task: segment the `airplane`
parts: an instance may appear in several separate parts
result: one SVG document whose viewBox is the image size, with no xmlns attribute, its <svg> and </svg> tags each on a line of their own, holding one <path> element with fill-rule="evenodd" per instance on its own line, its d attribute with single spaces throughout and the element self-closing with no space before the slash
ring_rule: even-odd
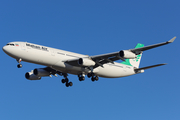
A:
<svg viewBox="0 0 180 120">
<path fill-rule="evenodd" d="M 27 42 L 11 42 L 7 44 L 2 48 L 5 53 L 11 57 L 17 60 L 18 64 L 17 67 L 20 68 L 22 67 L 21 61 L 23 61 L 41 65 L 45 66 L 47 67 L 41 68 L 37 68 L 26 73 L 25 75 L 26 79 L 31 80 L 39 80 L 43 77 L 52 77 L 52 75 L 56 76 L 59 75 L 65 77 L 60 81 L 65 84 L 66 87 L 72 86 L 73 84 L 74 83 L 70 82 L 69 83 L 68 74 L 73 74 L 78 76 L 79 80 L 80 81 L 84 81 L 86 76 L 92 80 L 94 83 L 94 81 L 98 81 L 99 77 L 108 78 L 116 78 L 128 76 L 136 74 L 142 73 L 147 69 L 164 65 L 166 65 L 165 63 L 139 68 L 139 66 L 143 51 L 144 51 L 157 47 L 171 43 L 177 38 L 173 37 L 172 39 L 166 42 L 164 42 L 147 46 L 143 44 L 138 43 L 134 49 L 131 49 L 123 50 L 111 53 L 92 56 L 85 55 L 76 53 L 39 45 Z M 114 62 L 118 60 L 122 60 L 122 62 Z"/>
</svg>

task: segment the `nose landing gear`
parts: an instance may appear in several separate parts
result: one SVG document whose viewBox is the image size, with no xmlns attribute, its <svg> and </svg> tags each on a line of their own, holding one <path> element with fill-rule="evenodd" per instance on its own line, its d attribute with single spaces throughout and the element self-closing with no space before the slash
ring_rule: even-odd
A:
<svg viewBox="0 0 180 120">
<path fill-rule="evenodd" d="M 22 68 L 22 64 L 21 63 L 22 59 L 20 58 L 21 59 L 17 59 L 17 61 L 19 64 L 17 66 L 18 68 Z"/>
<path fill-rule="evenodd" d="M 17 66 L 18 68 L 22 68 L 22 64 L 18 64 Z"/>
</svg>

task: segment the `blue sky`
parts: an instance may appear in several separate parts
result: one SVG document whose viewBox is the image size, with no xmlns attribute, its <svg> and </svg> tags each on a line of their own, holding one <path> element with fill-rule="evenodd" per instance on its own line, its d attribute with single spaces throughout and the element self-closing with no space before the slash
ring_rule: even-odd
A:
<svg viewBox="0 0 180 120">
<path fill-rule="evenodd" d="M 24 68 L 20 69 L 16 68 L 17 62 L 13 59 L 6 55 L 2 50 L 0 51 L 1 59 L 0 109 L 0 120 L 37 120 L 41 119 L 46 120 L 53 119 L 76 120 L 97 120 L 101 119 L 106 120 L 112 119 L 133 120 L 180 120 L 180 94 L 179 59 L 180 43 L 179 39 L 180 35 L 179 29 L 180 13 L 180 1 L 176 0 L 153 0 L 149 1 L 139 0 L 134 1 L 104 0 L 76 0 L 78 1 L 70 0 L 65 1 L 53 0 L 33 0 L 29 1 L 19 0 L 7 0 L 5 1 L 0 1 L 0 33 L 1 47 L 12 41 L 25 41 L 79 53 L 91 55 L 95 55 L 113 52 L 125 49 L 133 48 L 138 43 L 142 43 L 146 45 L 163 42 L 168 40 L 175 36 L 178 36 L 174 43 L 144 52 L 140 67 L 161 63 L 168 63 L 168 65 L 148 70 L 145 73 L 123 78 L 118 78 L 112 79 L 102 78 L 97 82 L 93 82 L 87 78 L 84 82 L 79 82 L 77 76 L 69 75 L 69 79 L 74 83 L 73 87 L 66 88 L 60 81 L 63 77 L 44 78 L 39 81 L 30 81 L 25 79 L 24 74 L 36 68 L 41 68 L 43 66 L 22 62 Z"/>
</svg>

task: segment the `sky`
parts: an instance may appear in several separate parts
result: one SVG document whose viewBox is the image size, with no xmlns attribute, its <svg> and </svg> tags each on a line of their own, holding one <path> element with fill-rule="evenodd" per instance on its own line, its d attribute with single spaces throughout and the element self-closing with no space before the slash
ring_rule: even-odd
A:
<svg viewBox="0 0 180 120">
<path fill-rule="evenodd" d="M 24 41 L 56 48 L 74 52 L 89 55 L 96 55 L 134 48 L 138 43 L 149 45 L 167 41 L 177 35 L 177 38 L 174 43 L 144 52 L 142 58 L 140 66 L 141 67 L 162 63 L 168 63 L 167 65 L 147 70 L 144 73 L 122 78 L 100 78 L 99 81 L 93 82 L 87 77 L 85 81 L 79 82 L 78 77 L 74 75 L 69 75 L 68 78 L 73 82 L 73 86 L 68 88 L 61 82 L 62 77 L 45 77 L 38 81 L 30 81 L 25 78 L 25 73 L 37 68 L 43 68 L 44 66 L 23 62 L 23 68 L 18 69 L 16 60 L 5 54 L 1 49 L 0 53 L 1 59 L 0 106 L 0 119 L 3 120 L 57 120 L 61 119 L 66 120 L 107 120 L 111 119 L 132 120 L 180 120 L 180 85 L 179 68 L 180 34 L 180 0 L 153 0 L 149 1 L 139 0 L 134 1 L 106 0 L 35 0 L 28 1 L 20 0 L 7 0 L 5 1 L 0 1 L 0 43 L 1 47 L 12 41 Z"/>
</svg>

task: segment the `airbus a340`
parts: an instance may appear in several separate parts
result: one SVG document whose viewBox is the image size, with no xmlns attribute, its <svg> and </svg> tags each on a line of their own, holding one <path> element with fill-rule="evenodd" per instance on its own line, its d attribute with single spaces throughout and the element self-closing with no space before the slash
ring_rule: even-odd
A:
<svg viewBox="0 0 180 120">
<path fill-rule="evenodd" d="M 78 76 L 80 82 L 81 81 L 85 80 L 85 75 L 93 81 L 98 81 L 99 77 L 110 78 L 115 78 L 128 76 L 140 73 L 143 73 L 145 69 L 147 69 L 159 66 L 166 65 L 164 64 L 160 64 L 139 68 L 139 66 L 140 62 L 143 51 L 144 51 L 157 47 L 171 43 L 177 38 L 175 37 L 174 36 L 171 40 L 157 44 L 146 46 L 143 45 L 138 43 L 136 47 L 133 49 L 123 50 L 116 52 L 105 54 L 92 56 L 84 55 L 53 48 L 26 42 L 11 42 L 4 46 L 3 49 L 4 52 L 11 57 L 17 60 L 18 64 L 17 67 L 20 68 L 22 67 L 21 61 L 22 61 L 43 65 L 47 67 L 41 68 L 37 68 L 31 71 L 26 73 L 25 76 L 28 80 L 39 80 L 43 77 L 50 76 L 50 78 L 53 74 L 55 76 L 60 75 L 64 77 L 61 81 L 68 87 L 74 85 L 72 84 L 74 83 L 70 82 L 69 83 L 68 74 L 73 74 Z M 113 62 L 118 60 L 122 60 L 122 62 L 121 63 L 115 62 Z"/>
</svg>

